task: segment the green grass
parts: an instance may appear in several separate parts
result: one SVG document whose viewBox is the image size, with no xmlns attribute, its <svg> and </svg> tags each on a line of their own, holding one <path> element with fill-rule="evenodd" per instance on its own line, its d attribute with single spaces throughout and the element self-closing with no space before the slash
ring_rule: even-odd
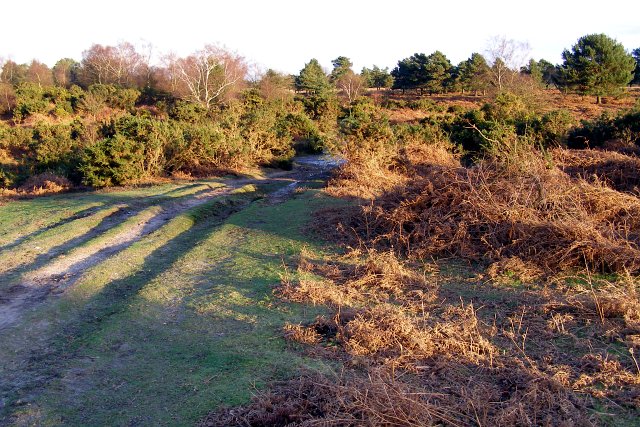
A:
<svg viewBox="0 0 640 427">
<path fill-rule="evenodd" d="M 0 358 L 8 362 L 0 370 L 0 375 L 21 386 L 8 393 L 10 403 L 21 397 L 21 405 L 6 405 L 3 414 L 17 423 L 51 425 L 190 425 L 220 405 L 234 405 L 249 401 L 253 388 L 294 374 L 299 367 L 316 364 L 288 346 L 281 336 L 282 324 L 313 318 L 321 309 L 275 302 L 271 291 L 279 282 L 285 264 L 291 264 L 302 248 L 319 254 L 328 249 L 304 232 L 313 211 L 336 202 L 314 190 L 308 190 L 283 203 L 271 205 L 256 199 L 255 188 L 247 188 L 223 199 L 217 199 L 176 217 L 154 232 L 89 270 L 65 293 L 30 311 L 18 326 L 0 336 L 8 344 L 0 350 Z M 76 201 L 74 195 L 66 195 L 72 207 L 64 208 L 64 196 L 58 196 L 47 205 L 39 199 L 17 202 L 24 204 L 33 203 L 32 209 L 50 209 L 56 212 L 76 212 L 104 197 L 114 197 L 106 206 L 122 202 L 124 194 L 106 193 Z M 160 190 L 146 189 L 132 191 L 132 199 L 157 195 Z"/>
</svg>

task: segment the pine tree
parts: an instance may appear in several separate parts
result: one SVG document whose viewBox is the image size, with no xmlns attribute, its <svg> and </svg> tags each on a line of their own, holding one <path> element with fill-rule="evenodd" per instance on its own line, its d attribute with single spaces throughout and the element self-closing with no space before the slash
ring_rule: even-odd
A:
<svg viewBox="0 0 640 427">
<path fill-rule="evenodd" d="M 301 90 L 314 95 L 321 95 L 331 90 L 331 85 L 327 76 L 320 65 L 316 58 L 310 60 L 300 72 L 295 81 L 296 89 Z"/>
<path fill-rule="evenodd" d="M 563 84 L 580 93 L 596 95 L 596 103 L 600 104 L 602 96 L 616 94 L 633 79 L 633 74 L 636 64 L 634 58 L 626 52 L 622 44 L 604 34 L 592 34 L 581 37 L 571 50 L 564 50 L 562 55 L 564 62 L 561 69 Z"/>
</svg>

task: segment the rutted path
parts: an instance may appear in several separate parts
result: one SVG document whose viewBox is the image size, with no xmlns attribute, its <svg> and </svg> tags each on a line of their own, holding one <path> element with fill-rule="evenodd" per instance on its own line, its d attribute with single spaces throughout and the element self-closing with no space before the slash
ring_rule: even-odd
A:
<svg viewBox="0 0 640 427">
<path fill-rule="evenodd" d="M 287 199 L 301 182 L 326 177 L 329 171 L 339 164 L 334 159 L 312 156 L 300 158 L 293 171 L 272 173 L 263 178 L 247 178 L 225 181 L 223 186 L 213 187 L 173 199 L 162 199 L 163 194 L 148 197 L 145 203 L 127 205 L 123 204 L 102 208 L 92 208 L 46 228 L 48 230 L 97 213 L 109 207 L 116 210 L 105 218 L 99 224 L 84 235 L 74 238 L 38 257 L 35 262 L 29 265 L 30 269 L 22 273 L 19 281 L 6 289 L 0 288 L 0 331 L 16 323 L 25 311 L 44 301 L 53 294 L 59 294 L 72 285 L 82 276 L 83 272 L 115 255 L 141 239 L 159 229 L 170 220 L 187 211 L 214 199 L 226 196 L 247 185 L 261 185 L 288 182 L 284 187 L 270 194 L 268 198 L 271 203 L 277 203 Z M 24 237 L 0 248 L 0 251 L 6 251 L 15 247 L 25 239 Z M 189 184 L 172 191 L 179 191 L 195 184 Z M 83 244 L 78 249 L 74 247 Z"/>
</svg>

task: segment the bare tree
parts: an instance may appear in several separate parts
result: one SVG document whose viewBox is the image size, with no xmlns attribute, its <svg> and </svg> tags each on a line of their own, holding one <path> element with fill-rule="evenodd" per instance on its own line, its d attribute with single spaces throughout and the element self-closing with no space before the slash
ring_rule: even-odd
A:
<svg viewBox="0 0 640 427">
<path fill-rule="evenodd" d="M 0 81 L 13 85 L 14 87 L 25 80 L 25 78 L 28 66 L 25 64 L 18 64 L 12 60 L 8 60 L 3 63 L 1 74 L 0 72 Z"/>
<path fill-rule="evenodd" d="M 528 43 L 518 41 L 501 36 L 494 36 L 488 41 L 486 52 L 487 58 L 490 65 L 491 83 L 500 90 L 512 83 L 518 74 L 521 67 L 526 64 L 529 58 L 530 48 Z"/>
<path fill-rule="evenodd" d="M 15 106 L 15 91 L 12 85 L 8 83 L 4 82 L 0 82 L 0 114 L 5 114 L 11 111 Z"/>
<path fill-rule="evenodd" d="M 38 84 L 39 87 L 46 86 L 53 86 L 53 75 L 51 69 L 47 65 L 36 60 L 33 60 L 29 66 L 26 72 L 26 81 Z"/>
<path fill-rule="evenodd" d="M 204 48 L 185 58 L 178 58 L 172 55 L 165 58 L 167 78 L 173 93 L 177 96 L 197 103 L 208 109 L 243 82 L 247 72 L 247 64 L 243 58 L 218 46 L 207 44 Z"/>
<path fill-rule="evenodd" d="M 336 83 L 337 87 L 345 97 L 350 105 L 353 102 L 359 97 L 366 86 L 365 80 L 359 75 L 350 70 L 348 70 L 339 77 L 337 78 Z"/>
<path fill-rule="evenodd" d="M 292 76 L 279 73 L 269 68 L 257 82 L 257 87 L 263 97 L 268 100 L 280 99 L 282 100 L 291 98 L 293 95 L 294 80 Z"/>
<path fill-rule="evenodd" d="M 95 44 L 89 49 L 83 53 L 83 58 L 81 62 L 81 81 L 87 86 L 94 83 L 107 84 L 115 84 L 126 87 L 135 86 L 140 75 L 144 73 L 146 65 L 144 57 L 137 52 L 132 44 L 124 42 L 116 46 L 103 46 L 99 44 Z"/>
</svg>

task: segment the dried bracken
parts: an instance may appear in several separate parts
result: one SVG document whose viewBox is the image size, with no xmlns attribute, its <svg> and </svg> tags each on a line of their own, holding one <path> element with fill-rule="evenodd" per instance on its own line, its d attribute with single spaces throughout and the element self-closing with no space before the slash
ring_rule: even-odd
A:
<svg viewBox="0 0 640 427">
<path fill-rule="evenodd" d="M 394 189 L 363 208 L 362 215 L 352 219 L 352 226 L 366 240 L 383 247 L 388 247 L 413 258 L 422 259 L 434 256 L 456 256 L 478 261 L 496 262 L 506 258 L 516 257 L 547 272 L 571 268 L 589 267 L 601 271 L 639 271 L 640 264 L 640 199 L 584 180 L 575 180 L 556 168 L 548 167 L 541 157 L 536 163 L 523 170 L 506 169 L 499 163 L 489 160 L 470 168 L 435 165 L 426 169 L 408 185 Z"/>
<path fill-rule="evenodd" d="M 598 181 L 618 191 L 640 194 L 640 159 L 634 155 L 627 155 L 613 151 L 591 150 L 576 150 L 556 149 L 551 153 L 559 168 L 571 176 L 582 178 L 589 181 Z"/>
</svg>

